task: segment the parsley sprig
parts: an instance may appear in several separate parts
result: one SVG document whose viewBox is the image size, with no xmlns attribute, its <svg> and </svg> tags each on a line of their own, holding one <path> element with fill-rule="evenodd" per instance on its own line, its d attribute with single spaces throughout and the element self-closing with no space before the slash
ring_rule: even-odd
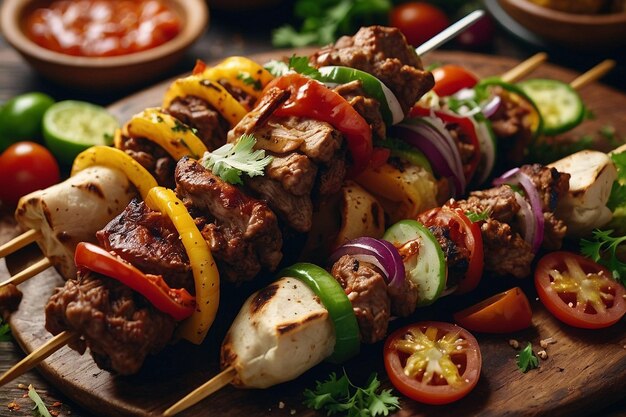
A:
<svg viewBox="0 0 626 417">
<path fill-rule="evenodd" d="M 286 62 L 275 60 L 271 60 L 264 65 L 264 68 L 270 72 L 274 77 L 278 77 L 284 75 L 290 71 L 294 71 L 310 78 L 319 79 L 321 75 L 318 69 L 311 65 L 308 57 L 304 56 L 299 56 L 294 54 L 289 58 L 288 62 Z"/>
<path fill-rule="evenodd" d="M 325 382 L 316 381 L 316 390 L 307 389 L 304 393 L 305 399 L 304 404 L 308 407 L 318 410 L 324 409 L 328 416 L 339 413 L 344 414 L 350 417 L 386 416 L 392 411 L 399 409 L 399 399 L 387 389 L 377 393 L 380 387 L 380 382 L 375 373 L 371 375 L 366 388 L 357 387 L 348 378 L 344 370 L 343 375 L 339 379 L 333 371 Z"/>
<path fill-rule="evenodd" d="M 612 236 L 613 230 L 593 230 L 592 239 L 581 239 L 580 244 L 582 254 L 605 266 L 611 270 L 615 280 L 622 283 L 622 285 L 626 285 L 626 263 L 622 262 L 618 257 L 618 249 L 621 244 L 626 241 L 626 236 Z"/>
<path fill-rule="evenodd" d="M 539 360 L 533 352 L 532 348 L 532 344 L 529 342 L 525 348 L 521 350 L 517 358 L 517 365 L 520 370 L 525 373 L 530 370 L 539 367 Z"/>
<path fill-rule="evenodd" d="M 264 150 L 253 150 L 256 140 L 254 136 L 249 134 L 243 134 L 236 143 L 228 143 L 217 149 L 212 152 L 206 152 L 202 159 L 202 164 L 225 181 L 232 184 L 242 184 L 241 177 L 243 173 L 251 177 L 264 175 L 264 169 L 272 160 L 272 156 L 266 156 Z"/>
</svg>

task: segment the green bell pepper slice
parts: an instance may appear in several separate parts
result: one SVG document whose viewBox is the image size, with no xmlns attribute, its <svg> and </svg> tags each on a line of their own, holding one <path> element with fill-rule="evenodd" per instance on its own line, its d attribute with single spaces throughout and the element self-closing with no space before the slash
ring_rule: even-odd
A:
<svg viewBox="0 0 626 417">
<path fill-rule="evenodd" d="M 358 324 L 351 303 L 340 284 L 323 268 L 309 263 L 297 263 L 280 271 L 279 276 L 296 278 L 306 284 L 320 299 L 323 305 L 328 311 L 335 328 L 336 340 L 333 353 L 327 360 L 333 363 L 341 363 L 357 355 L 360 349 L 360 336 Z"/>
</svg>

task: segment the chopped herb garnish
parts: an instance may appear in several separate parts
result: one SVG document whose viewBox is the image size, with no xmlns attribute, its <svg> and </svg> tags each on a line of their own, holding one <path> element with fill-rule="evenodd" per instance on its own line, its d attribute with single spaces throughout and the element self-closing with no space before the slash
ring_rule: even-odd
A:
<svg viewBox="0 0 626 417">
<path fill-rule="evenodd" d="M 45 405 L 43 401 L 31 383 L 28 388 L 28 396 L 35 404 L 33 411 L 36 416 L 45 417 L 52 417 L 50 413 Z"/>
<path fill-rule="evenodd" d="M 366 26 L 371 24 L 380 23 L 381 17 L 386 17 L 391 9 L 393 3 L 389 0 L 297 0 L 294 4 L 294 16 L 303 22 L 299 30 L 290 25 L 281 26 L 272 33 L 272 41 L 275 47 L 300 47 L 313 44 L 322 45 L 334 42 L 339 36 L 352 33 L 360 26 Z"/>
<path fill-rule="evenodd" d="M 304 404 L 308 407 L 317 410 L 325 410 L 328 415 L 340 414 L 352 417 L 361 417 L 382 415 L 386 416 L 391 412 L 400 408 L 398 398 L 388 389 L 382 390 L 379 394 L 380 382 L 375 373 L 371 375 L 366 388 L 356 387 L 348 378 L 344 369 L 343 376 L 338 379 L 335 373 L 331 373 L 328 379 L 323 382 L 317 381 L 315 390 L 307 389 L 304 393 L 305 399 Z"/>
<path fill-rule="evenodd" d="M 240 72 L 237 76 L 238 79 L 242 80 L 245 84 L 250 85 L 252 86 L 254 90 L 258 91 L 262 90 L 262 85 L 260 80 L 253 77 L 248 73 Z"/>
<path fill-rule="evenodd" d="M 174 132 L 185 132 L 190 130 L 190 127 L 186 125 L 178 120 L 175 120 L 175 126 L 170 129 Z"/>
<path fill-rule="evenodd" d="M 9 324 L 5 322 L 0 318 L 0 341 L 10 341 L 12 340 L 11 331 Z"/>
<path fill-rule="evenodd" d="M 289 68 L 305 76 L 317 79 L 321 76 L 319 70 L 311 65 L 308 57 L 304 56 L 296 56 L 295 54 L 290 57 L 288 64 Z"/>
<path fill-rule="evenodd" d="M 517 361 L 517 365 L 520 370 L 525 373 L 530 370 L 539 367 L 539 360 L 533 352 L 531 343 L 529 342 L 525 348 L 521 350 L 518 356 Z"/>
<path fill-rule="evenodd" d="M 490 212 L 489 208 L 486 209 L 479 213 L 475 212 L 465 212 L 466 217 L 473 223 L 475 223 L 481 221 L 486 221 L 488 218 L 489 220 Z"/>
<path fill-rule="evenodd" d="M 202 164 L 225 181 L 232 184 L 242 184 L 241 175 L 244 173 L 250 177 L 264 175 L 264 169 L 272 160 L 272 156 L 265 156 L 265 150 L 253 150 L 256 143 L 255 137 L 250 134 L 243 134 L 235 144 L 228 143 L 217 149 L 212 152 L 206 152 L 202 159 Z"/>
<path fill-rule="evenodd" d="M 275 77 L 281 76 L 285 74 L 290 71 L 288 64 L 282 61 L 275 60 L 271 60 L 265 64 L 264 67 L 271 74 Z"/>
<path fill-rule="evenodd" d="M 580 244 L 581 253 L 584 255 L 605 266 L 611 270 L 615 280 L 622 283 L 622 285 L 626 285 L 626 263 L 622 262 L 618 257 L 618 248 L 622 243 L 626 241 L 626 236 L 611 236 L 614 230 L 594 230 L 592 239 L 581 239 Z"/>
</svg>

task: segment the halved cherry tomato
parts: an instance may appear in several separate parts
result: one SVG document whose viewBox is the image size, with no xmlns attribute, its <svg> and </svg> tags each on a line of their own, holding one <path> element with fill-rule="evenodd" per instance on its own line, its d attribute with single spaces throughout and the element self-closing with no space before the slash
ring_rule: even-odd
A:
<svg viewBox="0 0 626 417">
<path fill-rule="evenodd" d="M 523 291 L 518 287 L 516 287 L 495 295 L 484 300 L 466 309 L 460 311 L 454 314 L 454 320 L 460 325 L 472 331 L 487 333 L 509 333 L 518 331 L 526 328 L 530 326 L 532 322 L 532 310 L 529 302 Z"/>
<path fill-rule="evenodd" d="M 465 293 L 472 290 L 477 287 L 482 276 L 484 263 L 483 243 L 480 229 L 480 225 L 469 220 L 465 214 L 459 210 L 455 210 L 445 207 L 437 207 L 423 213 L 418 216 L 418 220 L 423 224 L 428 227 L 434 226 L 445 227 L 449 230 L 449 238 L 459 247 L 467 249 L 470 253 L 468 266 L 464 275 L 460 277 L 454 277 L 450 276 L 450 267 L 448 280 L 452 282 L 457 281 L 456 293 Z"/>
<path fill-rule="evenodd" d="M 626 291 L 622 285 L 613 280 L 611 272 L 604 267 L 585 257 L 568 252 L 561 251 L 549 253 L 540 260 L 535 271 L 535 285 L 540 299 L 546 308 L 560 320 L 572 326 L 591 329 L 607 327 L 619 321 L 626 313 Z"/>
<path fill-rule="evenodd" d="M 191 296 L 185 288 L 177 289 L 170 288 L 160 275 L 145 274 L 135 267 L 108 252 L 104 249 L 90 243 L 82 242 L 76 246 L 75 259 L 76 267 L 88 269 L 119 281 L 145 297 L 151 302 L 154 307 L 180 321 L 190 316 L 195 311 L 195 297 Z"/>
<path fill-rule="evenodd" d="M 0 201 L 9 206 L 15 206 L 21 197 L 34 191 L 45 188 L 60 182 L 60 172 L 58 163 L 48 149 L 34 142 L 17 142 L 6 149 L 0 156 Z"/>
<path fill-rule="evenodd" d="M 468 331 L 456 325 L 440 322 L 420 322 L 400 328 L 387 338 L 384 348 L 384 362 L 389 379 L 396 388 L 405 395 L 417 401 L 429 404 L 445 404 L 456 401 L 467 395 L 477 385 L 482 365 L 482 360 L 478 342 Z"/>
<path fill-rule="evenodd" d="M 432 72 L 435 82 L 433 90 L 438 96 L 449 96 L 465 88 L 472 88 L 478 83 L 478 77 L 471 72 L 460 66 L 449 64 L 435 68 Z"/>
</svg>

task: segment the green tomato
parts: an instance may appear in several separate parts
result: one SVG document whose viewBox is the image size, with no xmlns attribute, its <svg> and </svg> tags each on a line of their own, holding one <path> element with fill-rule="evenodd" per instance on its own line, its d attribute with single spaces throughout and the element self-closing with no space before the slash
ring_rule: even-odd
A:
<svg viewBox="0 0 626 417">
<path fill-rule="evenodd" d="M 31 140 L 42 137 L 41 129 L 43 116 L 45 112 L 54 102 L 52 98 L 45 94 L 36 92 L 32 92 L 16 96 L 5 103 L 0 110 L 0 151 L 4 150 L 11 144 L 19 140 L 27 139 Z"/>
</svg>

